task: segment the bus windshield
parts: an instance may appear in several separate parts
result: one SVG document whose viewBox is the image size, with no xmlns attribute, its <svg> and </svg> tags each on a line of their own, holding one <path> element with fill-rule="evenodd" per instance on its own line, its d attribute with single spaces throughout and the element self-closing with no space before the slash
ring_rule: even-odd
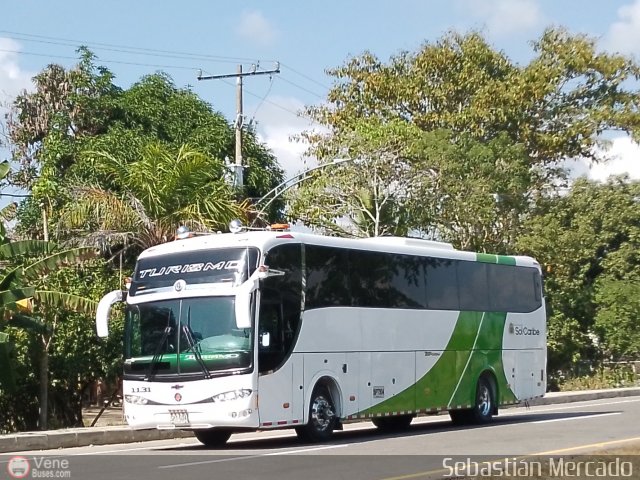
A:
<svg viewBox="0 0 640 480">
<path fill-rule="evenodd" d="M 237 329 L 235 319 L 235 297 L 230 296 L 222 297 L 205 297 L 156 301 L 127 306 L 125 330 L 125 374 L 147 376 L 203 374 L 207 377 L 209 373 L 248 368 L 252 363 L 252 329 Z"/>
</svg>

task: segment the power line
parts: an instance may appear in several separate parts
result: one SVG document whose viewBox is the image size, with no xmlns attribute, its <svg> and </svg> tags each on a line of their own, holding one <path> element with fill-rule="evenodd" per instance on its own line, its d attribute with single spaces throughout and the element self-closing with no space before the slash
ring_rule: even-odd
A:
<svg viewBox="0 0 640 480">
<path fill-rule="evenodd" d="M 8 34 L 43 40 L 30 40 L 34 42 L 56 44 L 67 46 L 74 46 L 78 44 L 83 44 L 87 46 L 99 46 L 104 49 L 116 52 L 171 58 L 216 61 L 234 63 L 238 60 L 253 62 L 253 59 L 242 57 L 231 57 L 196 54 L 185 52 L 135 47 L 97 42 L 91 42 L 55 37 L 0 30 L 0 34 Z M 99 58 L 100 63 L 129 65 L 145 67 L 199 71 L 198 67 L 190 67 L 178 65 L 153 64 L 120 60 Z M 300 112 L 296 112 L 266 98 L 267 95 L 260 95 L 245 89 L 246 93 L 261 100 L 261 103 L 266 103 L 300 118 L 305 118 L 311 122 L 318 124 L 316 120 Z M 71 56 L 5 49 L 0 49 L 0 52 L 12 53 L 32 56 L 72 60 L 78 60 L 78 56 Z M 325 85 L 287 65 L 287 69 L 312 82 L 324 88 L 329 89 Z M 320 98 L 324 97 L 288 79 L 282 79 L 287 83 Z M 27 41 L 24 37 L 15 40 Z M 233 86 L 230 82 L 223 81 L 223 83 Z"/>
<path fill-rule="evenodd" d="M 269 104 L 289 113 L 299 118 L 303 118 L 308 120 L 312 123 L 319 125 L 322 125 L 311 117 L 301 112 L 292 110 L 277 103 L 267 99 L 265 97 L 264 101 L 262 96 L 245 88 L 244 92 L 252 96 L 252 97 L 260 99 L 265 103 Z M 222 79 L 222 82 L 230 86 L 235 86 L 230 82 Z"/>
<path fill-rule="evenodd" d="M 319 94 L 304 87 L 281 76 L 280 79 L 281 80 L 299 89 L 317 97 L 322 99 L 324 96 Z"/>
<path fill-rule="evenodd" d="M 15 40 L 38 43 L 56 45 L 76 47 L 81 45 L 102 50 L 133 55 L 139 55 L 187 60 L 199 60 L 220 63 L 232 63 L 245 62 L 257 64 L 257 60 L 253 58 L 212 55 L 178 51 L 128 46 L 127 45 L 85 41 L 66 38 L 0 30 L 0 34 L 16 36 L 21 38 L 12 38 Z M 143 66 L 158 68 L 192 69 L 192 67 L 152 64 L 119 60 L 112 60 L 100 59 L 101 62 L 119 64 Z M 329 90 L 329 87 L 310 76 L 305 74 L 289 65 L 282 64 L 287 70 L 321 87 L 325 90 Z M 22 53 L 28 55 L 77 60 L 77 57 L 72 57 L 61 55 L 47 54 L 9 50 L 0 50 L 9 53 Z M 320 98 L 324 97 L 290 80 L 282 79 L 287 83 Z"/>
<path fill-rule="evenodd" d="M 157 68 L 178 69 L 194 71 L 199 69 L 195 66 L 191 67 L 171 65 L 151 64 L 125 61 L 100 58 L 100 63 L 107 63 L 128 65 L 150 67 Z M 42 53 L 21 51 L 6 49 L 0 49 L 0 52 L 12 53 L 26 55 L 51 58 L 75 60 L 77 61 L 78 57 L 53 54 L 46 54 Z"/>
<path fill-rule="evenodd" d="M 120 49 L 112 51 L 123 51 L 126 53 L 138 53 L 146 55 L 162 56 L 178 58 L 188 57 L 192 59 L 208 60 L 235 63 L 239 61 L 256 62 L 254 58 L 222 56 L 199 54 L 177 51 L 147 48 L 96 42 L 90 42 L 78 40 L 24 33 L 0 30 L 0 34 L 18 35 L 29 38 L 46 40 L 54 44 L 57 42 L 69 42 L 71 46 L 84 45 L 89 47 L 93 46 L 97 46 L 103 49 Z M 37 40 L 29 40 L 20 38 L 16 40 L 31 41 Z"/>
<path fill-rule="evenodd" d="M 313 78 L 297 70 L 290 66 L 283 63 L 282 66 L 289 70 L 306 79 L 316 84 L 326 90 L 330 90 L 330 87 L 329 87 Z"/>
<path fill-rule="evenodd" d="M 261 99 L 257 106 L 256 107 L 252 116 L 252 121 L 255 120 L 255 117 L 258 111 L 262 105 L 265 101 L 271 91 L 272 88 L 274 83 L 273 78 L 271 75 L 270 78 L 269 86 L 265 94 Z"/>
</svg>

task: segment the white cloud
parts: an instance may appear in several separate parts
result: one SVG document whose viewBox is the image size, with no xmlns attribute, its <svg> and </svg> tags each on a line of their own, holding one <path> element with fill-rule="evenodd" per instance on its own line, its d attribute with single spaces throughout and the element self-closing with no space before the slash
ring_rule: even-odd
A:
<svg viewBox="0 0 640 480">
<path fill-rule="evenodd" d="M 627 173 L 631 179 L 640 180 L 640 146 L 629 137 L 626 136 L 613 139 L 611 147 L 607 152 L 609 159 L 608 161 L 596 164 L 590 167 L 589 178 L 600 181 L 606 181 L 610 175 L 618 175 Z"/>
<path fill-rule="evenodd" d="M 261 12 L 253 10 L 254 11 L 243 11 L 240 22 L 236 30 L 237 34 L 241 37 L 250 41 L 256 42 L 259 46 L 269 46 L 273 44 L 278 35 L 276 28 L 267 20 Z"/>
<path fill-rule="evenodd" d="M 462 0 L 460 4 L 464 11 L 484 22 L 489 32 L 496 35 L 505 35 L 517 32 L 521 32 L 533 29 L 542 24 L 544 20 L 540 7 L 537 0 L 486 0 L 482 1 L 472 0 Z"/>
<path fill-rule="evenodd" d="M 269 96 L 269 103 L 263 103 L 255 114 L 255 118 L 258 122 L 257 131 L 260 139 L 272 150 L 280 165 L 285 171 L 285 178 L 289 178 L 317 164 L 316 159 L 303 155 L 309 146 L 303 142 L 295 141 L 292 137 L 304 131 L 314 129 L 314 124 L 309 120 L 295 114 L 304 108 L 303 102 L 292 97 Z M 251 112 L 251 106 L 246 110 Z"/>
<path fill-rule="evenodd" d="M 18 53 L 14 53 L 21 50 L 20 44 L 12 39 L 0 37 L 0 161 L 10 157 L 10 152 L 8 148 L 1 146 L 5 141 L 6 127 L 5 116 L 16 96 L 24 89 L 31 89 L 33 85 L 31 78 L 34 74 L 21 69 L 18 62 Z M 0 200 L 0 208 L 4 207 L 14 199 L 4 194 Z M 4 186 L 4 193 L 25 193 L 20 191 Z"/>
<path fill-rule="evenodd" d="M 636 0 L 634 3 L 620 7 L 618 10 L 618 20 L 611 25 L 604 39 L 603 44 L 606 49 L 610 51 L 626 54 L 640 53 L 640 0 Z"/>
<path fill-rule="evenodd" d="M 627 136 L 621 136 L 612 140 L 610 148 L 602 152 L 600 156 L 606 160 L 592 165 L 585 160 L 575 160 L 567 163 L 572 173 L 571 177 L 587 176 L 589 179 L 603 182 L 607 180 L 610 175 L 617 175 L 628 174 L 632 180 L 640 180 L 640 145 Z"/>
<path fill-rule="evenodd" d="M 26 88 L 27 89 L 32 87 L 31 77 L 34 75 L 21 69 L 18 63 L 18 54 L 13 52 L 20 51 L 21 47 L 14 39 L 0 37 L 0 108 L 11 102 L 19 92 Z"/>
</svg>

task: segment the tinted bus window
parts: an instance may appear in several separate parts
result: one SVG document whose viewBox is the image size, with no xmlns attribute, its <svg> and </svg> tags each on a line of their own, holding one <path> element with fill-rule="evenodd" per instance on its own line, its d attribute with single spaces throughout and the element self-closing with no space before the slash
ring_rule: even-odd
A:
<svg viewBox="0 0 640 480">
<path fill-rule="evenodd" d="M 484 263 L 468 261 L 457 261 L 457 274 L 459 289 L 459 309 L 463 310 L 486 311 L 490 309 L 489 292 L 487 274 L 487 268 L 488 264 Z"/>
<path fill-rule="evenodd" d="M 456 265 L 457 261 L 448 259 L 430 258 L 426 258 L 427 264 L 426 271 L 427 303 L 429 309 L 444 310 L 459 310 L 458 287 L 457 272 Z"/>
<path fill-rule="evenodd" d="M 351 306 L 351 295 L 349 289 L 349 271 L 347 251 L 336 248 L 311 245 L 305 245 L 306 289 L 305 307 L 308 309 L 337 306 Z"/>
<path fill-rule="evenodd" d="M 539 276 L 537 269 L 528 267 L 517 267 L 505 265 L 488 265 L 489 269 L 488 274 L 490 285 L 491 310 L 496 311 L 513 312 L 524 313 L 533 311 L 541 306 L 541 300 Z"/>
<path fill-rule="evenodd" d="M 425 292 L 424 269 L 422 260 L 418 257 L 388 253 L 351 250 L 349 254 L 349 260 L 351 276 L 351 289 L 354 305 L 364 307 L 391 308 L 422 308 L 426 306 Z"/>
</svg>

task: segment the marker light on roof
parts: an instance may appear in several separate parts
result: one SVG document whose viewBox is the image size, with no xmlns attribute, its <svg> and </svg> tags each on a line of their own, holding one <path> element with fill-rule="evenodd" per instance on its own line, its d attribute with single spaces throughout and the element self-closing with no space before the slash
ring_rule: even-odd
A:
<svg viewBox="0 0 640 480">
<path fill-rule="evenodd" d="M 176 234 L 176 239 L 185 239 L 190 237 L 190 232 L 187 226 L 181 226 L 177 229 Z"/>
<path fill-rule="evenodd" d="M 229 224 L 229 231 L 232 233 L 237 233 L 241 232 L 244 228 L 240 220 L 238 219 L 233 219 Z"/>
<path fill-rule="evenodd" d="M 288 231 L 289 229 L 289 224 L 283 223 L 275 223 L 277 224 L 272 224 L 267 228 L 268 230 L 277 231 Z"/>
</svg>

